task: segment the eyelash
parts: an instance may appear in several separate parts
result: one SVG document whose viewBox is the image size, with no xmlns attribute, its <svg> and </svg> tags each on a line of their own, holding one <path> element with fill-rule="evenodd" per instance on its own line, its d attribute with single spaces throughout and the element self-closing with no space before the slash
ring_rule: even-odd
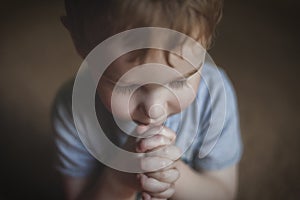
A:
<svg viewBox="0 0 300 200">
<path fill-rule="evenodd" d="M 138 86 L 136 85 L 131 85 L 129 86 L 115 86 L 115 91 L 118 93 L 125 94 L 123 95 L 128 94 L 129 94 L 133 92 Z"/>
<path fill-rule="evenodd" d="M 125 94 L 123 95 L 128 94 L 129 94 L 133 92 L 137 87 L 140 87 L 137 85 L 131 85 L 129 86 L 117 86 L 115 87 L 115 91 L 118 93 Z M 183 80 L 175 81 L 168 83 L 168 85 L 170 88 L 177 89 L 181 89 L 186 86 L 187 86 L 187 80 L 185 79 Z"/>
<path fill-rule="evenodd" d="M 175 81 L 171 82 L 167 85 L 170 85 L 168 86 L 174 89 L 180 89 L 186 86 L 187 86 L 187 80 L 185 79 L 183 80 Z"/>
</svg>

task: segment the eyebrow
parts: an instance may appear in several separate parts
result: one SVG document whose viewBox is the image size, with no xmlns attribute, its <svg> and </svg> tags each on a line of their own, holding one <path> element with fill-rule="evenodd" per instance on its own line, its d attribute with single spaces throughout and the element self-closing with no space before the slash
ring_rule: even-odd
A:
<svg viewBox="0 0 300 200">
<path fill-rule="evenodd" d="M 200 66 L 199 69 L 193 69 L 192 71 L 185 73 L 187 74 L 181 75 L 186 79 L 188 79 L 189 78 L 196 73 L 201 69 L 202 63 L 198 66 Z M 103 77 L 110 82 L 116 85 L 120 84 L 129 85 L 134 83 L 123 82 L 117 81 L 117 82 L 107 77 L 103 74 L 103 76 L 101 77 Z M 169 82 L 171 82 L 181 80 L 181 77 L 177 78 Z"/>
<path fill-rule="evenodd" d="M 201 66 L 199 69 L 193 69 L 192 71 L 187 73 L 183 75 L 183 77 L 188 78 L 192 76 L 193 75 L 199 71 L 197 70 L 200 70 Z"/>
</svg>

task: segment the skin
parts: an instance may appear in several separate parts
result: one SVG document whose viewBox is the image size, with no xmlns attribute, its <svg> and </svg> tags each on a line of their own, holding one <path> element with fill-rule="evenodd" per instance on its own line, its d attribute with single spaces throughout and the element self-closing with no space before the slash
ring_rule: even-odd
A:
<svg viewBox="0 0 300 200">
<path fill-rule="evenodd" d="M 137 124 L 137 132 L 142 135 L 146 134 L 151 131 L 151 127 L 161 126 L 165 119 L 169 116 L 179 112 L 189 106 L 195 98 L 195 94 L 198 88 L 200 80 L 200 76 L 197 72 L 188 77 L 184 81 L 184 85 L 182 85 L 182 79 L 169 81 L 165 85 L 151 84 L 141 84 L 141 80 L 144 80 L 143 73 L 131 76 L 130 84 L 122 84 L 121 88 L 115 91 L 114 88 L 119 86 L 116 84 L 118 78 L 136 66 L 142 64 L 140 61 L 128 61 L 131 55 L 125 55 L 120 58 L 111 65 L 100 80 L 98 87 L 98 93 L 106 108 L 112 112 L 112 106 L 115 108 L 114 116 L 125 120 L 134 120 Z M 176 134 L 166 127 L 162 127 L 161 131 L 154 136 L 142 139 L 137 143 L 136 152 L 150 152 L 166 146 L 166 150 L 160 152 L 155 155 L 145 157 L 141 162 L 142 169 L 146 171 L 153 171 L 163 163 L 173 163 L 172 165 L 158 172 L 155 172 L 137 175 L 139 186 L 143 192 L 143 199 L 169 199 L 175 192 L 175 187 L 174 182 L 179 178 L 180 174 L 176 167 L 176 161 L 180 156 L 180 150 L 174 145 Z M 179 58 L 174 56 L 168 59 L 175 64 L 173 70 L 183 74 L 189 74 L 194 72 L 193 67 Z M 167 65 L 163 52 L 160 50 L 148 50 L 147 56 L 144 63 L 158 63 Z M 134 92 L 130 92 L 130 88 L 135 85 L 141 85 Z M 129 109 L 123 109 L 125 102 L 129 102 Z M 113 74 L 118 72 L 119 76 L 114 78 Z"/>
<path fill-rule="evenodd" d="M 177 168 L 177 159 L 180 155 L 180 151 L 174 144 L 176 138 L 176 134 L 169 129 L 163 126 L 163 130 L 157 135 L 140 141 L 138 147 L 139 151 L 142 152 L 152 151 L 157 148 L 162 149 L 161 147 L 166 146 L 166 148 L 154 156 L 148 157 L 145 158 L 145 170 L 153 171 L 153 172 L 138 175 L 139 180 L 141 185 L 144 192 L 142 194 L 144 199 L 167 199 L 173 196 L 175 192 L 175 183 L 180 176 L 180 172 Z M 154 171 L 152 169 L 155 164 L 162 162 L 171 163 L 171 165 L 163 169 L 158 171 Z"/>
<path fill-rule="evenodd" d="M 134 67 L 143 63 L 160 63 L 168 66 L 162 51 L 158 50 L 150 50 L 145 58 L 142 62 L 137 59 L 130 59 L 131 54 L 122 56 L 118 59 L 108 68 L 99 82 L 97 91 L 102 102 L 108 110 L 112 112 L 112 103 L 114 108 L 123 108 L 123 102 L 129 102 L 129 109 L 115 109 L 114 115 L 122 119 L 127 120 L 132 119 L 137 123 L 136 132 L 141 135 L 145 135 L 153 129 L 157 127 L 161 127 L 160 132 L 150 137 L 144 138 L 137 141 L 130 141 L 129 144 L 135 143 L 135 152 L 145 152 L 146 156 L 141 162 L 141 166 L 148 172 L 141 174 L 131 174 L 117 171 L 106 166 L 100 176 L 96 178 L 96 183 L 91 185 L 91 179 L 95 177 L 83 177 L 79 178 L 75 177 L 63 176 L 63 180 L 65 188 L 66 199 L 72 200 L 79 199 L 112 199 L 133 200 L 137 191 L 141 191 L 144 199 L 160 200 L 167 199 L 233 199 L 236 193 L 237 181 L 237 167 L 236 165 L 217 171 L 206 171 L 198 172 L 188 166 L 179 159 L 180 151 L 174 144 L 176 137 L 176 133 L 166 127 L 162 126 L 163 121 L 168 117 L 179 112 L 190 105 L 193 101 L 200 82 L 200 77 L 199 73 L 195 73 L 185 80 L 186 82 L 182 87 L 172 81 L 166 81 L 165 85 L 149 84 L 143 85 L 137 77 L 132 77 L 130 81 L 139 85 L 139 89 L 135 90 L 131 96 L 126 87 L 130 88 L 132 84 L 125 84 L 119 93 L 113 90 L 116 88 L 116 82 L 127 72 Z M 175 71 L 181 74 L 187 74 L 195 69 L 177 56 L 169 54 L 169 57 Z M 77 50 L 82 57 L 85 57 L 84 50 L 77 46 Z M 158 166 L 165 166 L 162 170 L 154 171 Z M 113 92 L 116 98 L 112 99 Z M 68 27 L 67 22 L 63 23 Z"/>
</svg>

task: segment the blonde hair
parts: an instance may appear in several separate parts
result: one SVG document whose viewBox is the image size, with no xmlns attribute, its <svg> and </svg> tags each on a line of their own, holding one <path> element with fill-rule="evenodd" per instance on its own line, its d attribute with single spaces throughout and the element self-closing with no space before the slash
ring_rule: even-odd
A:
<svg viewBox="0 0 300 200">
<path fill-rule="evenodd" d="M 215 34 L 216 25 L 218 24 L 222 16 L 223 0 L 106 0 L 65 0 L 65 4 L 67 13 L 67 18 L 70 24 L 72 34 L 75 39 L 80 41 L 81 48 L 85 48 L 89 51 L 105 39 L 119 32 L 133 28 L 150 26 L 155 27 L 161 27 L 168 28 L 179 31 L 188 35 L 196 40 L 200 40 L 205 48 L 210 48 Z M 85 30 L 92 27 L 94 28 L 98 27 L 99 31 L 90 32 Z"/>
</svg>

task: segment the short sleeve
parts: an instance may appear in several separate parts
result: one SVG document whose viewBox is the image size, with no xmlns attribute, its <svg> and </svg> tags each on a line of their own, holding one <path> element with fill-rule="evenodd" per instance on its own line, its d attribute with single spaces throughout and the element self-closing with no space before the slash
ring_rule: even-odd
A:
<svg viewBox="0 0 300 200">
<path fill-rule="evenodd" d="M 81 177 L 90 175 L 99 165 L 99 162 L 86 150 L 79 137 L 73 120 L 72 113 L 72 91 L 73 81 L 70 81 L 61 87 L 56 97 L 52 107 L 52 111 L 51 115 L 53 130 L 54 128 L 54 140 L 56 152 L 55 167 L 62 174 L 71 176 L 76 177 Z"/>
<path fill-rule="evenodd" d="M 236 95 L 232 85 L 224 70 L 218 68 L 218 72 L 223 81 L 222 85 L 219 80 L 214 79 L 208 80 L 207 85 L 206 92 L 203 92 L 202 101 L 202 107 L 203 107 L 200 127 L 201 131 L 199 135 L 201 142 L 197 143 L 194 154 L 193 165 L 196 170 L 219 170 L 233 165 L 239 162 L 243 151 L 243 147 L 240 134 L 239 117 Z M 210 134 L 209 131 L 214 130 L 214 127 L 222 127 L 217 135 L 210 140 L 205 140 L 206 134 Z M 222 109 L 224 110 L 224 117 L 217 110 L 215 118 L 212 121 L 212 109 Z M 202 151 L 206 143 L 212 144 L 210 150 L 206 152 L 204 157 Z M 214 85 L 213 89 L 209 89 L 209 84 Z M 221 96 L 225 96 L 225 101 Z"/>
</svg>

